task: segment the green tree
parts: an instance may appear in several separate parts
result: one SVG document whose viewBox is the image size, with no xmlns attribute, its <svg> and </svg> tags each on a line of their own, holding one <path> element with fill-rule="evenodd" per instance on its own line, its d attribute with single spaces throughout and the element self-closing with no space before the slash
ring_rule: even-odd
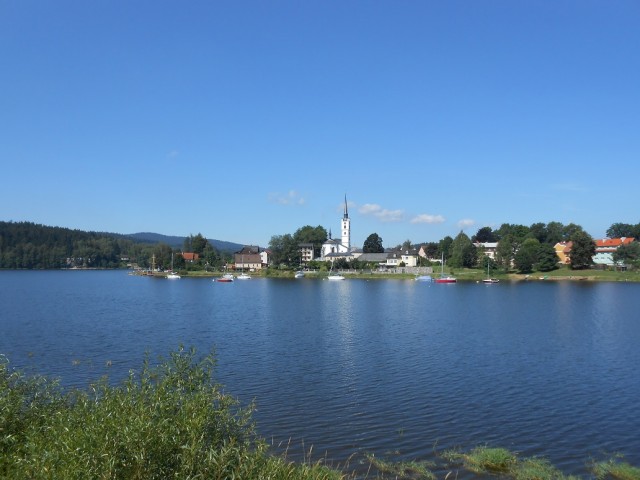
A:
<svg viewBox="0 0 640 480">
<path fill-rule="evenodd" d="M 533 266 L 537 271 L 546 272 L 554 270 L 558 268 L 558 257 L 554 248 L 552 244 L 546 243 L 541 243 L 538 250 L 538 256 L 537 263 Z"/>
<path fill-rule="evenodd" d="M 192 237 L 191 244 L 192 252 L 201 255 L 204 253 L 205 249 L 209 243 L 208 241 L 202 234 L 198 233 L 195 237 Z"/>
<path fill-rule="evenodd" d="M 472 268 L 476 266 L 477 259 L 476 258 L 476 250 L 469 237 L 465 233 L 461 231 L 452 242 L 451 247 L 451 254 L 448 263 L 450 267 L 458 268 L 461 267 Z"/>
<path fill-rule="evenodd" d="M 381 236 L 380 238 L 377 233 L 373 233 L 368 236 L 363 245 L 363 253 L 383 253 L 384 249 Z"/>
<path fill-rule="evenodd" d="M 533 271 L 533 267 L 537 262 L 540 243 L 536 238 L 526 238 L 514 256 L 514 265 L 520 273 L 530 273 Z"/>
<path fill-rule="evenodd" d="M 629 224 L 623 223 L 613 223 L 610 227 L 606 232 L 607 238 L 637 237 L 637 226 Z"/>
<path fill-rule="evenodd" d="M 593 263 L 592 257 L 595 255 L 595 244 L 591 236 L 580 228 L 574 232 L 570 239 L 572 242 L 572 246 L 570 255 L 571 265 L 570 263 L 571 269 L 577 270 L 578 269 L 584 269 L 590 267 Z"/>
<path fill-rule="evenodd" d="M 314 257 L 318 257 L 320 256 L 322 244 L 327 240 L 327 232 L 325 228 L 321 226 L 313 227 L 307 225 L 300 228 L 294 233 L 293 237 L 294 241 L 297 245 L 305 243 L 309 243 L 313 245 L 314 253 Z"/>
<path fill-rule="evenodd" d="M 412 248 L 412 244 L 410 240 L 408 239 L 402 243 L 401 250 L 407 252 L 405 251 L 410 251 Z"/>
<path fill-rule="evenodd" d="M 537 239 L 541 243 L 545 243 L 547 240 L 547 229 L 545 224 L 541 222 L 532 224 L 529 228 L 529 232 L 528 237 Z"/>
<path fill-rule="evenodd" d="M 613 254 L 613 259 L 616 264 L 629 265 L 633 266 L 635 268 L 640 268 L 640 242 L 634 240 L 634 242 L 619 246 Z"/>
<path fill-rule="evenodd" d="M 563 239 L 567 241 L 572 239 L 575 234 L 579 232 L 584 232 L 584 231 L 581 226 L 578 225 L 573 223 L 571 223 L 563 227 Z"/>
<path fill-rule="evenodd" d="M 514 253 L 514 247 L 513 238 L 509 233 L 499 240 L 496 250 L 496 262 L 497 266 L 506 272 L 510 270 L 512 264 Z"/>
<path fill-rule="evenodd" d="M 445 236 L 439 243 L 439 257 L 443 256 L 446 261 L 450 256 L 451 247 L 453 242 L 453 238 L 450 236 Z"/>
<path fill-rule="evenodd" d="M 561 222 L 549 222 L 546 226 L 546 243 L 553 245 L 564 240 L 564 234 L 563 236 L 564 226 Z"/>
<path fill-rule="evenodd" d="M 497 239 L 497 234 L 493 231 L 491 227 L 486 226 L 479 229 L 476 234 L 472 238 L 472 242 L 489 243 L 496 242 L 498 238 Z"/>
<path fill-rule="evenodd" d="M 294 265 L 298 265 L 300 262 L 300 251 L 297 243 L 291 234 L 286 234 L 282 235 L 278 235 L 272 236 L 269 244 L 269 248 L 271 251 L 273 264 L 278 266 L 283 265 L 289 266 Z"/>
</svg>

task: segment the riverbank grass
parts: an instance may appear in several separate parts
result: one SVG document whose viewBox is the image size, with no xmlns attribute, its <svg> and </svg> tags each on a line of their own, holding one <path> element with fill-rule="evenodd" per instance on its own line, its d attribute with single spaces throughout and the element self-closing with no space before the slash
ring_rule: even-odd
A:
<svg viewBox="0 0 640 480">
<path fill-rule="evenodd" d="M 620 457 L 616 457 L 605 461 L 594 463 L 592 469 L 597 479 L 601 480 L 609 478 L 623 480 L 640 480 L 640 468 L 633 466 L 626 462 L 622 461 Z"/>
</svg>

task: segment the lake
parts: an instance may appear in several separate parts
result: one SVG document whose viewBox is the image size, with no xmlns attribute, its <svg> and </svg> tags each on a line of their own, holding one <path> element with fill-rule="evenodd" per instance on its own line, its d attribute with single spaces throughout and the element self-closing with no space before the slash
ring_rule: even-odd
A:
<svg viewBox="0 0 640 480">
<path fill-rule="evenodd" d="M 218 358 L 217 379 L 245 405 L 254 399 L 257 407 L 254 417 L 261 435 L 288 451 L 288 458 L 300 459 L 312 449 L 314 459 L 325 457 L 330 464 L 366 469 L 363 453 L 396 460 L 434 460 L 446 448 L 470 449 L 479 445 L 504 447 L 527 456 L 544 456 L 565 473 L 588 476 L 587 462 L 621 452 L 629 463 L 640 466 L 640 372 L 640 285 L 630 283 L 538 282 L 439 285 L 408 280 L 348 279 L 340 283 L 308 278 L 296 280 L 255 278 L 227 284 L 184 277 L 178 281 L 131 276 L 122 271 L 0 271 L 0 353 L 6 355 L 13 366 L 32 372 L 59 377 L 64 385 L 83 387 L 107 373 L 116 382 L 140 367 L 146 350 L 156 359 L 183 344 L 205 353 L 214 347 Z"/>
</svg>

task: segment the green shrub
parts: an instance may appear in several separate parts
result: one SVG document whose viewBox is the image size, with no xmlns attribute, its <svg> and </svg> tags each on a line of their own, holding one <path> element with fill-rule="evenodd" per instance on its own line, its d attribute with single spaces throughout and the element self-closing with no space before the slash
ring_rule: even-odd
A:
<svg viewBox="0 0 640 480">
<path fill-rule="evenodd" d="M 246 478 L 297 479 L 337 479 L 342 477 L 340 473 L 318 465 L 296 465 L 268 454 L 266 443 L 256 436 L 251 418 L 252 408 L 243 409 L 213 381 L 214 356 L 210 354 L 198 360 L 193 349 L 187 351 L 181 348 L 157 366 L 151 366 L 147 357 L 139 374 L 132 373 L 120 386 L 110 386 L 105 378 L 85 391 L 75 390 L 64 392 L 58 384 L 39 377 L 29 379 L 20 373 L 10 371 L 7 361 L 0 362 L 0 478 L 13 479 L 137 479 L 196 478 L 219 479 Z"/>
</svg>

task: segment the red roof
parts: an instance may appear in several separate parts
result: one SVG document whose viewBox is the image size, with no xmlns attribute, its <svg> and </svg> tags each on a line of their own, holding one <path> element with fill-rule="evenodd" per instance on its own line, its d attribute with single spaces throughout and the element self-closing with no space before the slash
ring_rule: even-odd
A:
<svg viewBox="0 0 640 480">
<path fill-rule="evenodd" d="M 596 247 L 605 247 L 616 248 L 622 245 L 628 245 L 634 241 L 634 237 L 624 237 L 620 238 L 607 239 L 609 238 L 598 240 L 596 242 Z"/>
<path fill-rule="evenodd" d="M 199 258 L 199 254 L 195 253 L 193 253 L 183 252 L 182 255 L 185 261 L 197 261 Z"/>
</svg>

